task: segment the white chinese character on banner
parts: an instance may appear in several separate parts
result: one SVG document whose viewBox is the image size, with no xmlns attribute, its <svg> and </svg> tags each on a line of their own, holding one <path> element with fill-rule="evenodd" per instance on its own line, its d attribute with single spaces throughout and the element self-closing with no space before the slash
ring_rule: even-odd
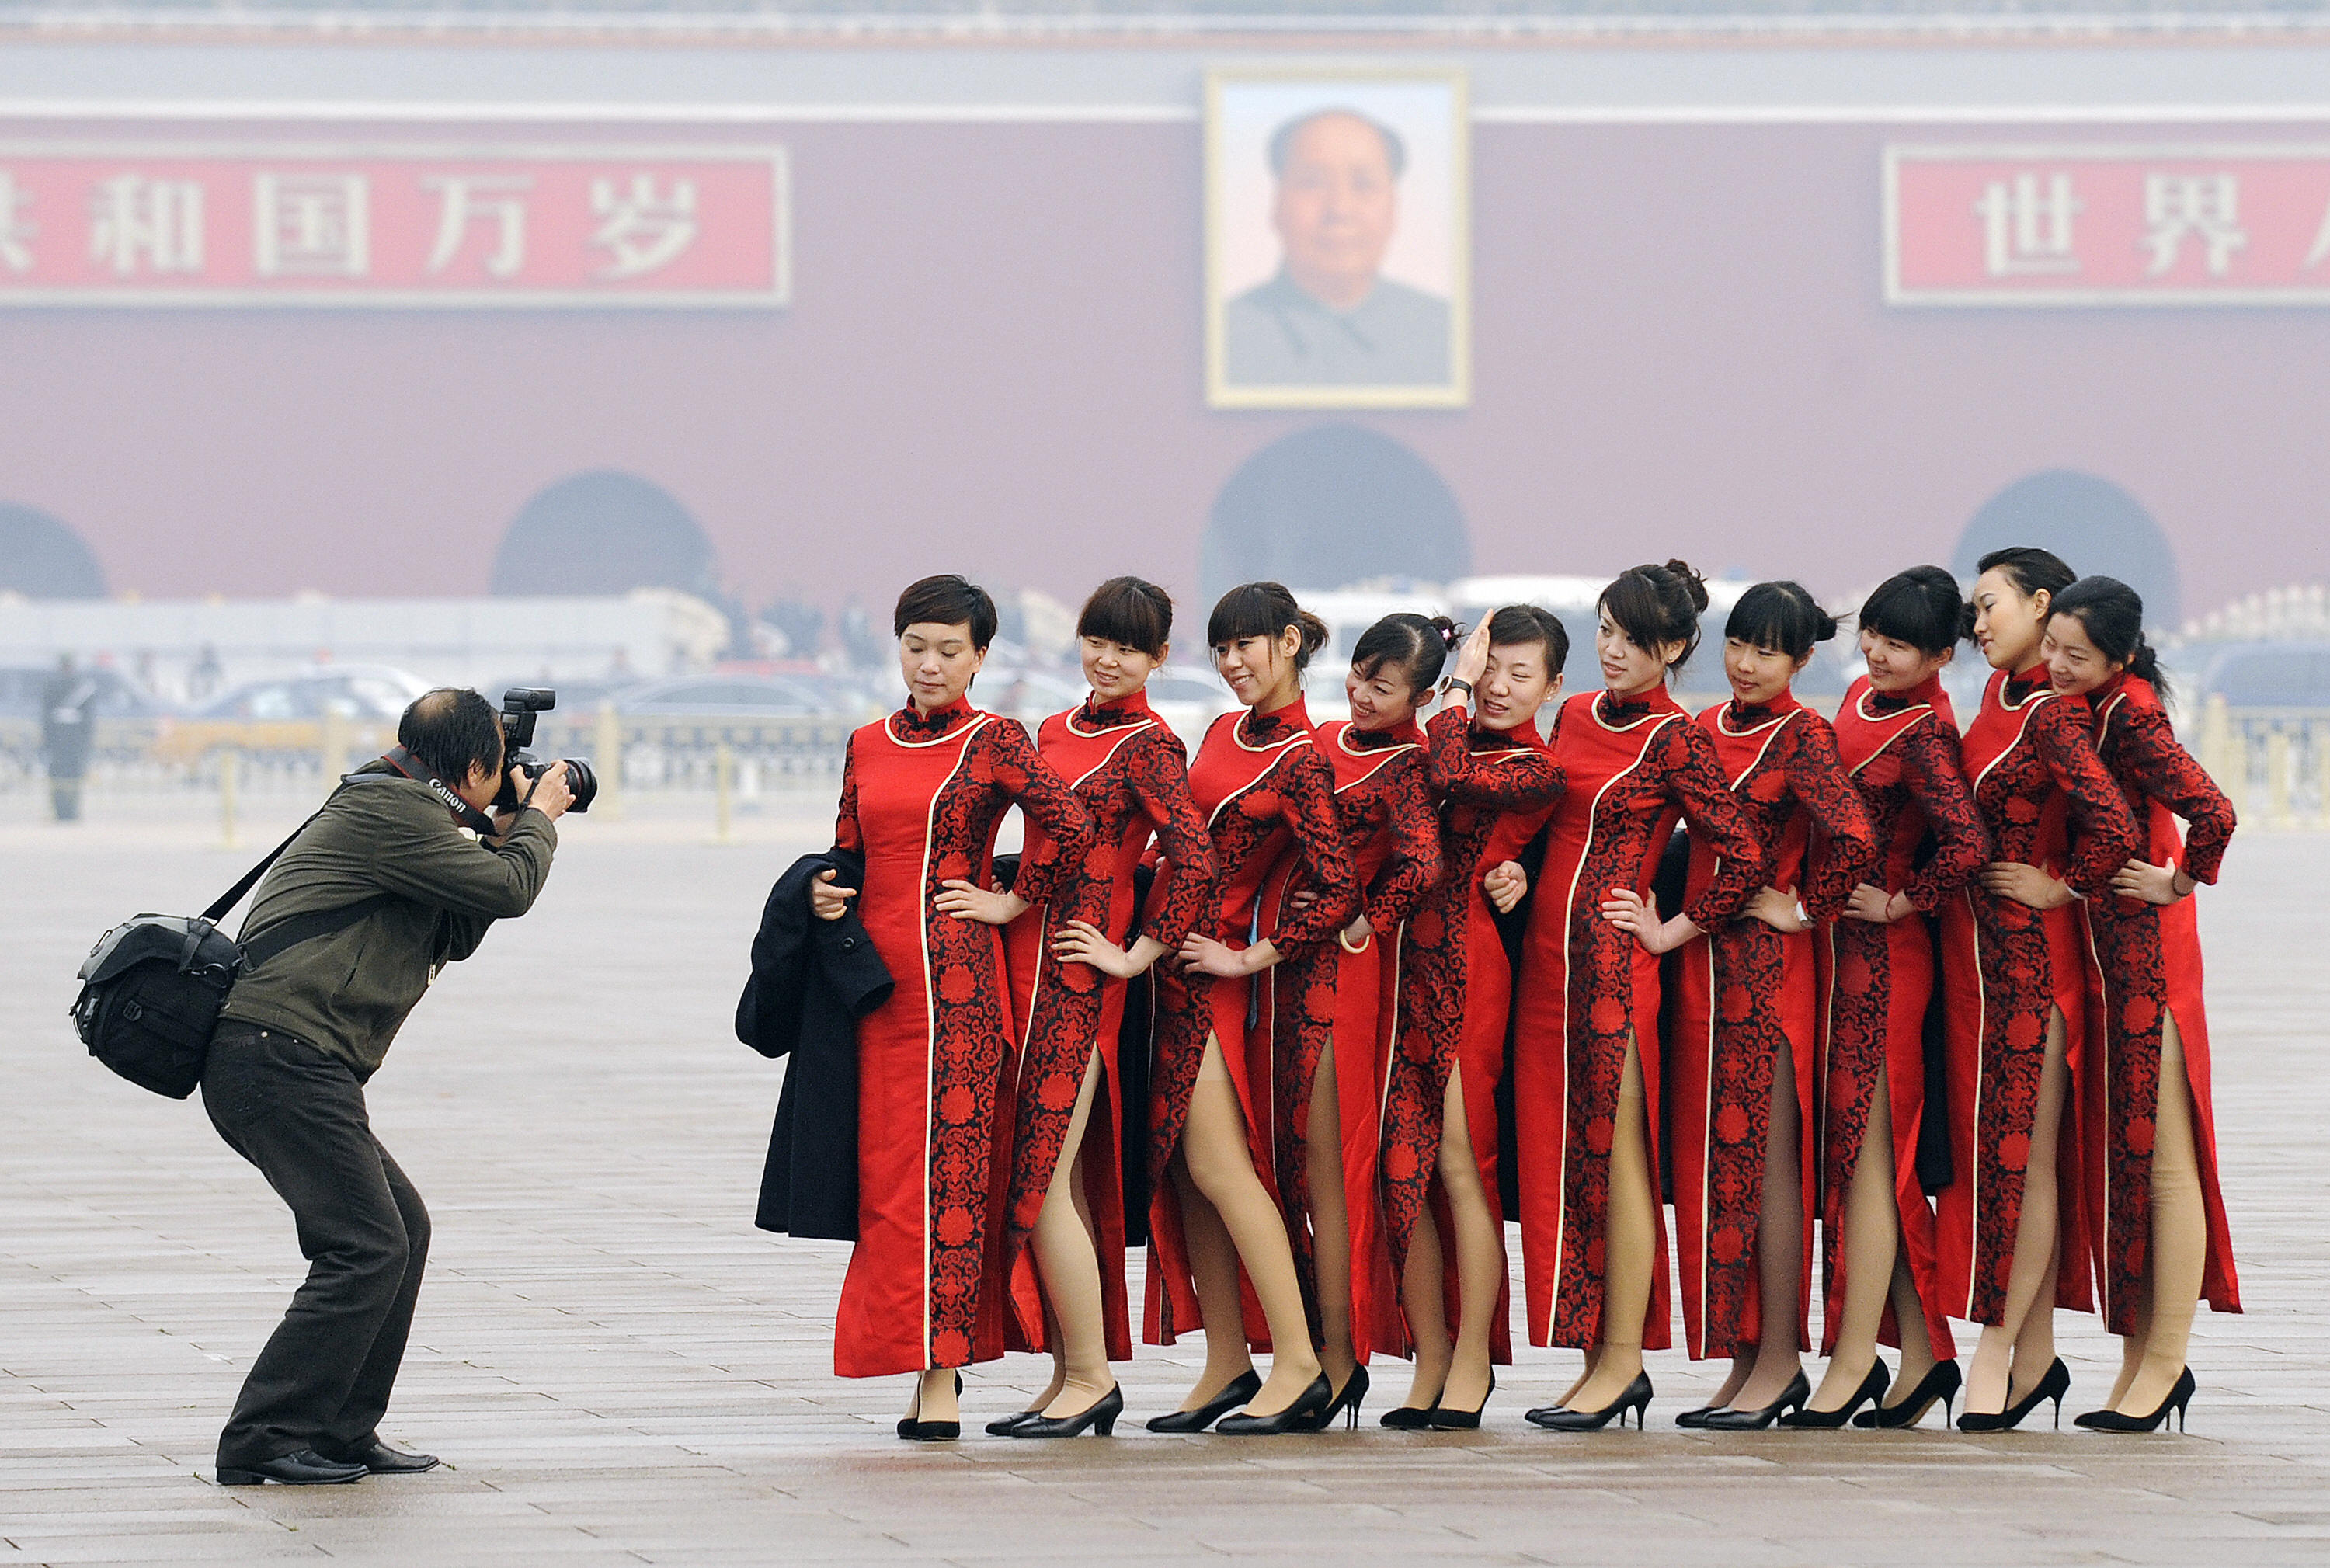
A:
<svg viewBox="0 0 2330 1568">
<path fill-rule="evenodd" d="M 668 264 L 691 244 L 697 233 L 696 187 L 690 179 L 675 180 L 669 197 L 658 197 L 652 175 L 633 175 L 628 194 L 620 192 L 614 180 L 598 177 L 592 184 L 591 206 L 600 222 L 590 242 L 612 253 L 612 264 L 598 272 L 600 279 L 617 280 L 641 276 Z"/>
<path fill-rule="evenodd" d="M 126 278 L 144 265 L 155 273 L 201 272 L 204 263 L 204 187 L 197 182 L 152 179 L 135 174 L 119 175 L 99 184 L 91 194 L 90 260 Z"/>
<path fill-rule="evenodd" d="M 254 175 L 254 267 L 259 277 L 365 277 L 369 271 L 369 180 L 363 175 L 305 175 L 262 173 Z"/>
<path fill-rule="evenodd" d="M 18 189 L 12 171 L 0 170 L 0 264 L 19 274 L 31 270 L 33 259 L 28 243 L 38 236 L 38 227 L 19 216 L 31 203 L 31 194 Z"/>
<path fill-rule="evenodd" d="M 2085 207 L 2074 195 L 2070 174 L 2057 173 L 2042 177 L 2034 173 L 2022 173 L 2008 181 L 1992 181 L 1973 210 L 1984 222 L 1986 271 L 1992 277 L 2075 273 L 2080 265 L 2073 253 L 2073 217 Z"/>
<path fill-rule="evenodd" d="M 2248 237 L 2239 224 L 2237 177 L 2233 175 L 2193 175 L 2151 174 L 2145 179 L 2145 202 L 2147 233 L 2143 242 L 2152 254 L 2148 275 L 2159 276 L 2175 265 L 2186 235 L 2197 236 L 2205 247 L 2207 270 L 2213 278 L 2226 275 L 2234 252 L 2248 247 Z"/>
<path fill-rule="evenodd" d="M 443 271 L 459 250 L 472 222 L 492 223 L 497 231 L 497 244 L 484 263 L 486 273 L 497 279 L 515 277 L 525 264 L 526 212 L 524 194 L 535 184 L 529 175 L 440 175 L 423 178 L 422 186 L 440 194 L 441 203 L 436 239 L 425 270 L 433 275 Z"/>
<path fill-rule="evenodd" d="M 2315 239 L 2302 265 L 2302 269 L 2311 269 L 2330 257 L 2330 207 L 2326 207 Z"/>
</svg>

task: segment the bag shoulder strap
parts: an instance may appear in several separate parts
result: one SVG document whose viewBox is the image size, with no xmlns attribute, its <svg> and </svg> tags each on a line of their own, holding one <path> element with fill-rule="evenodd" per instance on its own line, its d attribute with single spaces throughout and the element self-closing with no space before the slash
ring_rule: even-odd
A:
<svg viewBox="0 0 2330 1568">
<path fill-rule="evenodd" d="M 248 972 L 285 950 L 302 942 L 341 930 L 393 902 L 395 895 L 383 893 L 333 910 L 309 912 L 283 921 L 243 945 L 243 972 Z"/>
</svg>

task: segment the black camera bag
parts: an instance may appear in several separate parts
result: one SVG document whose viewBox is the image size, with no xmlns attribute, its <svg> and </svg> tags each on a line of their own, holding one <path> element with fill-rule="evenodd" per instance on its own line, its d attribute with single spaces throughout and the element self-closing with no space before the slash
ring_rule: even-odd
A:
<svg viewBox="0 0 2330 1568">
<path fill-rule="evenodd" d="M 70 1012 L 90 1055 L 132 1083 L 175 1099 L 188 1098 L 201 1081 L 218 1014 L 239 974 L 298 943 L 343 929 L 389 902 L 392 895 L 378 894 L 341 908 L 298 916 L 272 927 L 246 944 L 237 944 L 217 924 L 315 819 L 313 815 L 197 918 L 143 914 L 104 933 L 80 970 L 82 989 Z"/>
</svg>

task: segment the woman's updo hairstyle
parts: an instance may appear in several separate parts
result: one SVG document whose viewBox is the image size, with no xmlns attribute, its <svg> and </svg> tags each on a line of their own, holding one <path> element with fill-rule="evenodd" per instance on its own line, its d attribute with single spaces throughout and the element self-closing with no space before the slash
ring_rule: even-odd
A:
<svg viewBox="0 0 2330 1568">
<path fill-rule="evenodd" d="M 2041 547 L 2010 547 L 1988 553 L 1979 559 L 1978 574 L 1996 569 L 2008 578 L 2026 599 L 2044 590 L 2052 598 L 2071 585 L 2077 576 L 2059 556 Z"/>
<path fill-rule="evenodd" d="M 1208 626 L 1208 644 L 1216 648 L 1243 638 L 1256 637 L 1277 638 L 1292 628 L 1301 634 L 1301 643 L 1293 658 L 1297 671 L 1306 669 L 1312 656 L 1330 641 L 1331 630 L 1319 617 L 1300 608 L 1290 590 L 1275 581 L 1257 581 L 1239 585 L 1224 595 L 1212 610 Z"/>
<path fill-rule="evenodd" d="M 1776 650 L 1798 662 L 1807 657 L 1815 644 L 1833 638 L 1838 629 L 1837 619 L 1815 602 L 1807 590 L 1793 580 L 1759 582 L 1747 590 L 1729 612 L 1725 629 L 1726 638 Z"/>
<path fill-rule="evenodd" d="M 1110 579 L 1094 590 L 1080 613 L 1076 628 L 1078 638 L 1094 638 L 1139 650 L 1153 659 L 1163 657 L 1169 641 L 1173 612 L 1171 598 L 1161 587 L 1132 575 Z"/>
<path fill-rule="evenodd" d="M 899 597 L 894 613 L 894 636 L 902 637 L 909 627 L 917 624 L 967 625 L 974 649 L 984 651 L 992 644 L 999 624 L 999 612 L 989 592 L 959 574 L 948 573 L 926 577 L 909 585 Z"/>
<path fill-rule="evenodd" d="M 1975 613 L 1950 571 L 1936 565 L 1921 565 L 1901 571 L 1879 585 L 1866 599 L 1856 618 L 1859 629 L 1902 643 L 1930 656 L 1941 654 L 1972 634 Z"/>
<path fill-rule="evenodd" d="M 1492 647 L 1523 646 L 1533 642 L 1543 645 L 1545 660 L 1549 678 L 1562 673 L 1569 648 L 1569 634 L 1558 617 L 1535 604 L 1513 604 L 1498 609 L 1489 619 L 1489 636 Z"/>
<path fill-rule="evenodd" d="M 1620 630 L 1638 647 L 1648 650 L 1668 643 L 1682 643 L 1682 651 L 1667 666 L 1670 673 L 1680 670 L 1696 648 L 1700 636 L 1700 618 L 1710 602 L 1702 575 L 1679 559 L 1670 559 L 1664 565 L 1646 564 L 1626 570 L 1605 589 L 1598 602 Z"/>
<path fill-rule="evenodd" d="M 1378 620 L 1361 636 L 1352 651 L 1352 666 L 1362 678 L 1372 678 L 1388 666 L 1403 670 L 1413 692 L 1423 693 L 1437 682 L 1449 651 L 1460 640 L 1462 630 L 1445 616 L 1426 617 L 1412 612 L 1396 612 Z"/>
<path fill-rule="evenodd" d="M 2110 662 L 2123 666 L 2126 672 L 2150 684 L 2164 697 L 2169 685 L 2156 656 L 2143 631 L 2143 600 L 2135 590 L 2117 579 L 2097 575 L 2080 578 L 2052 597 L 2050 617 L 2073 616 L 2079 620 L 2095 647 Z"/>
</svg>

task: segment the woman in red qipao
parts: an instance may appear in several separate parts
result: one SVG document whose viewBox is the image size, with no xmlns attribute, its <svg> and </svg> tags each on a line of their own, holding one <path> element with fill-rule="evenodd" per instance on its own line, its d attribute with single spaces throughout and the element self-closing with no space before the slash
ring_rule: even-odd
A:
<svg viewBox="0 0 2330 1568">
<path fill-rule="evenodd" d="M 2238 1286 L 2217 1167 L 2201 959 L 2192 894 L 2200 883 L 2213 883 L 2235 823 L 2231 804 L 2178 741 L 2159 701 L 2164 680 L 2142 631 L 2143 601 L 2132 589 L 2109 578 L 2082 578 L 2054 598 L 2046 644 L 2051 685 L 2063 699 L 2084 698 L 2093 712 L 2098 751 L 2145 832 L 2144 846 L 2082 910 L 2088 930 L 2088 1060 L 2081 1094 L 2088 1214 L 2107 1328 L 2124 1337 L 2123 1366 L 2106 1407 L 2079 1416 L 2081 1426 L 2121 1432 L 2155 1430 L 2174 1408 L 2181 1424 L 2195 1384 L 2185 1360 L 2193 1318 L 2203 1296 L 2217 1311 L 2240 1311 Z M 2190 826 L 2180 842 L 2176 818 Z"/>
<path fill-rule="evenodd" d="M 1001 1354 L 1001 1302 L 982 1289 L 999 1097 L 1011 1034 L 998 931 L 982 921 L 1025 901 L 1044 901 L 1082 872 L 1092 833 L 1089 817 L 1017 724 L 971 708 L 965 696 L 995 631 L 997 614 L 988 593 L 954 574 L 918 581 L 900 597 L 894 619 L 910 704 L 852 734 L 847 752 L 836 843 L 864 856 L 864 889 L 841 888 L 824 872 L 810 892 L 815 914 L 838 920 L 851 897 L 897 989 L 857 1025 L 859 1089 L 858 1233 L 836 1317 L 836 1373 L 845 1376 L 921 1374 L 900 1437 L 933 1440 L 959 1436 L 959 1367 Z M 1043 847 L 1024 860 L 1017 895 L 987 894 L 995 828 L 1014 803 L 1047 835 Z"/>
<path fill-rule="evenodd" d="M 1104 582 L 1084 606 L 1077 626 L 1080 657 L 1092 694 L 1082 705 L 1043 721 L 1037 738 L 1041 756 L 1070 786 L 1095 825 L 1080 902 L 1056 899 L 1029 909 L 1004 929 L 1009 989 L 1020 1041 L 1009 1177 L 1001 1251 L 1019 1345 L 1052 1351 L 1053 1379 L 1029 1409 L 989 1423 L 990 1433 L 1022 1438 L 1071 1437 L 1091 1426 L 1108 1434 L 1123 1403 L 1108 1363 L 1132 1355 L 1123 1264 L 1125 1231 L 1121 1156 L 1123 1104 L 1114 1052 L 1129 980 L 1179 947 L 1211 897 L 1212 846 L 1189 791 L 1183 743 L 1147 704 L 1145 683 L 1167 656 L 1173 606 L 1163 589 L 1135 577 Z M 1128 950 L 1122 935 L 1135 928 L 1134 872 L 1152 841 L 1163 858 L 1147 912 Z M 1039 853 L 1042 826 L 1029 822 L 1026 854 Z"/>
<path fill-rule="evenodd" d="M 1333 987 L 1331 1035 L 1318 1057 L 1302 1133 L 1323 1367 L 1337 1393 L 1331 1410 L 1356 1421 L 1369 1382 L 1364 1363 L 1396 1296 L 1378 1227 L 1378 1090 L 1386 1048 L 1397 1016 L 1407 921 L 1441 874 L 1439 837 L 1416 710 L 1437 679 L 1454 628 L 1444 619 L 1400 612 L 1375 623 L 1357 642 L 1345 684 L 1351 718 L 1320 726 L 1314 744 L 1335 770 L 1335 812 L 1362 902 L 1359 914 L 1296 976 L 1283 964 L 1275 1027 L 1283 1039 L 1296 1036 L 1307 1022 L 1305 1004 L 1314 983 Z"/>
<path fill-rule="evenodd" d="M 1151 1097 L 1153 1187 L 1148 1337 L 1168 1345 L 1187 1327 L 1205 1328 L 1207 1365 L 1179 1411 L 1149 1421 L 1151 1431 L 1268 1434 L 1315 1427 L 1336 1397 L 1316 1355 L 1288 1223 L 1306 1213 L 1302 1192 L 1306 1155 L 1290 1111 L 1308 1102 L 1309 1072 L 1332 1019 L 1332 987 L 1310 1002 L 1295 1041 L 1274 1029 L 1274 966 L 1328 946 L 1359 910 L 1357 889 L 1334 814 L 1334 770 L 1319 751 L 1301 697 L 1301 671 L 1329 634 L 1280 584 L 1262 582 L 1234 588 L 1213 609 L 1208 635 L 1217 669 L 1247 712 L 1215 721 L 1189 774 L 1191 791 L 1214 842 L 1217 905 L 1183 943 L 1179 967 L 1160 974 Z M 1270 1379 L 1256 1378 L 1243 1299 L 1241 1267 L 1274 1355 Z M 1280 907 L 1298 856 L 1315 900 L 1301 910 Z"/>
<path fill-rule="evenodd" d="M 1709 1407 L 1677 1417 L 1679 1424 L 1715 1430 L 1760 1430 L 1810 1399 L 1803 1367 L 1811 1257 L 1808 1217 L 1816 1201 L 1803 1129 L 1814 1125 L 1818 1001 L 1811 923 L 1837 914 L 1874 857 L 1874 837 L 1860 798 L 1844 773 L 1829 723 L 1794 698 L 1790 683 L 1838 626 L 1799 583 L 1777 581 L 1750 587 L 1728 616 L 1722 661 L 1733 697 L 1697 716 L 1763 850 L 1761 885 L 1742 915 L 1691 939 L 1680 951 L 1678 1003 L 1666 1048 L 1664 1092 L 1670 1097 L 1675 1216 L 1686 1346 L 1694 1360 L 1729 1353 L 1732 1371 Z M 1690 844 L 1685 901 L 1699 898 L 1717 876 L 1716 846 L 1694 834 Z"/>
<path fill-rule="evenodd" d="M 2136 850 L 2136 834 L 2123 797 L 2092 749 L 2086 704 L 2056 697 L 2049 685 L 2041 643 L 2052 596 L 2072 582 L 2070 569 L 2047 551 L 2020 546 L 1983 556 L 1973 594 L 1974 638 L 1995 672 L 1964 741 L 1965 771 L 1997 856 L 1966 892 L 1943 906 L 1953 1182 L 1936 1203 L 1940 1276 L 1948 1311 L 1984 1326 L 1967 1375 L 1961 1431 L 2012 1429 L 2045 1398 L 2060 1410 L 2070 1371 L 2054 1355 L 2053 1309 L 2089 1306 L 2075 1124 L 2067 1120 L 2085 1010 L 2077 896 L 2100 894 Z"/>
<path fill-rule="evenodd" d="M 1520 966 L 1514 1051 L 1520 1197 L 1531 1341 L 1585 1349 L 1586 1370 L 1558 1403 L 1528 1412 L 1530 1421 L 1555 1431 L 1596 1430 L 1632 1409 L 1639 1420 L 1653 1393 L 1641 1353 L 1667 1345 L 1670 1328 L 1657 1178 L 1658 1055 L 1638 1043 L 1657 1040 L 1660 953 L 1739 912 L 1761 881 L 1762 852 L 1707 738 L 1667 692 L 1667 679 L 1696 646 L 1708 598 L 1701 578 L 1681 561 L 1629 569 L 1602 593 L 1596 647 L 1607 690 L 1570 698 L 1561 709 L 1553 741 L 1568 783 L 1549 824 L 1549 846 Z M 1662 924 L 1644 898 L 1679 815 L 1716 854 L 1715 875 L 1676 921 Z"/>
<path fill-rule="evenodd" d="M 1562 789 L 1562 771 L 1536 728 L 1539 709 L 1559 693 L 1568 638 L 1558 618 L 1535 606 L 1507 606 L 1482 622 L 1460 651 L 1444 706 L 1427 727 L 1429 784 L 1439 800 L 1442 876 L 1407 922 L 1397 1025 L 1382 1095 L 1382 1226 L 1391 1270 L 1400 1281 L 1408 1344 L 1389 1337 L 1402 1324 L 1386 1313 L 1378 1346 L 1394 1354 L 1412 1346 L 1416 1364 L 1408 1397 L 1381 1418 L 1391 1428 L 1476 1429 L 1494 1383 L 1494 1365 L 1511 1365 L 1508 1267 L 1499 1192 L 1497 1091 L 1503 1071 L 1512 974 L 1494 916 L 1517 905 L 1524 882 L 1506 862 L 1536 835 Z"/>
<path fill-rule="evenodd" d="M 1965 608 L 1956 580 L 1941 568 L 1922 565 L 1888 579 L 1865 601 L 1857 619 L 1868 676 L 1852 685 L 1834 723 L 1840 756 L 1869 813 L 1880 855 L 1839 918 L 1823 923 L 1816 935 L 1821 1004 L 1822 1111 L 1814 1153 L 1820 1176 L 1827 1374 L 1793 1425 L 1893 1428 L 1915 1425 L 1938 1399 L 1947 1413 L 1962 1381 L 1937 1278 L 1933 1214 L 1919 1180 L 1917 1157 L 1925 1106 L 1925 1024 L 1935 977 L 1930 917 L 1990 859 L 1988 837 L 1961 772 L 1957 725 L 1939 678 L 1963 633 Z M 1900 1367 L 1890 1384 L 1876 1349 L 1880 1338 L 1901 1348 Z"/>
</svg>

